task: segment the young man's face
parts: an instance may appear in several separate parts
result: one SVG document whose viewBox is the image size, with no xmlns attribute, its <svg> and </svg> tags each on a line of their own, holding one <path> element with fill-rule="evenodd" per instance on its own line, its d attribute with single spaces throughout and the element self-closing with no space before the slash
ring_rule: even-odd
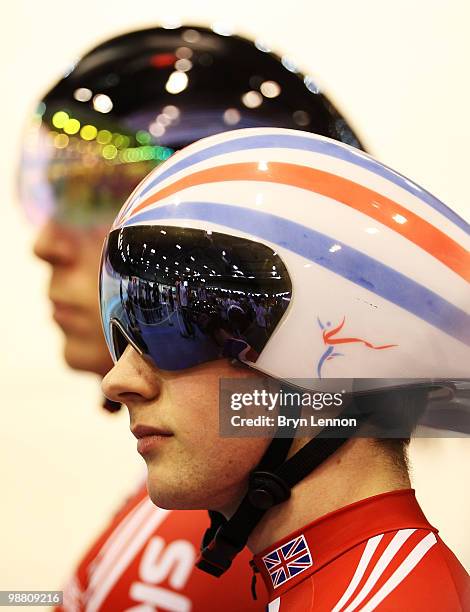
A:
<svg viewBox="0 0 470 612">
<path fill-rule="evenodd" d="M 34 249 L 35 255 L 49 264 L 52 272 L 50 280 L 48 295 L 53 307 L 53 318 L 65 334 L 64 358 L 69 366 L 75 369 L 89 371 L 104 375 L 113 366 L 104 339 L 100 318 L 98 298 L 98 277 L 100 257 L 103 241 L 108 231 L 108 225 L 86 229 L 70 228 L 51 220 L 40 230 L 35 242 Z"/>
<path fill-rule="evenodd" d="M 224 511 L 229 514 L 234 510 L 246 490 L 248 474 L 259 462 L 270 440 L 255 438 L 232 439 L 219 437 L 218 409 L 219 379 L 252 376 L 257 375 L 247 370 L 234 368 L 224 359 L 175 373 L 160 371 L 129 346 L 115 366 L 103 380 L 103 391 L 110 399 L 126 404 L 129 410 L 131 429 L 136 436 L 153 433 L 162 434 L 143 437 L 138 443 L 138 447 L 146 462 L 148 470 L 148 487 L 151 500 L 160 507 L 168 508 L 214 509 Z M 155 432 L 143 428 L 155 428 Z"/>
</svg>

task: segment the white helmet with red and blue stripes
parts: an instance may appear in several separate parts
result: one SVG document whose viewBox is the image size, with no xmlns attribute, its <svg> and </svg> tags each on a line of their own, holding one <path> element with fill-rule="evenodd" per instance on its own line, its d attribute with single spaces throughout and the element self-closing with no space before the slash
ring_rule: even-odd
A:
<svg viewBox="0 0 470 612">
<path fill-rule="evenodd" d="M 112 356 L 117 361 L 129 343 L 162 370 L 180 370 L 227 356 L 276 379 L 286 388 L 345 391 L 354 399 L 339 415 L 361 414 L 350 430 L 332 420 L 293 455 L 287 456 L 297 427 L 276 433 L 257 467 L 249 473 L 247 493 L 229 521 L 213 516 L 197 566 L 218 577 L 227 569 L 266 510 L 287 500 L 296 484 L 339 449 L 356 432 L 375 437 L 408 437 L 417 421 L 435 427 L 470 433 L 468 372 L 470 364 L 470 226 L 429 192 L 358 150 L 323 137 L 285 129 L 241 129 L 203 139 L 178 152 L 144 179 L 127 201 L 116 220 L 103 251 L 100 290 L 103 326 Z M 180 304 L 169 309 L 161 295 L 176 290 Z"/>
<path fill-rule="evenodd" d="M 218 232 L 265 245 L 284 262 L 292 284 L 288 307 L 252 366 L 276 378 L 409 379 L 460 379 L 468 377 L 470 362 L 470 247 L 469 224 L 426 190 L 357 149 L 323 137 L 287 129 L 265 128 L 237 130 L 203 139 L 182 150 L 146 177 L 123 206 L 112 230 L 134 226 L 172 226 Z M 205 280 L 207 288 L 213 280 L 210 272 Z"/>
</svg>

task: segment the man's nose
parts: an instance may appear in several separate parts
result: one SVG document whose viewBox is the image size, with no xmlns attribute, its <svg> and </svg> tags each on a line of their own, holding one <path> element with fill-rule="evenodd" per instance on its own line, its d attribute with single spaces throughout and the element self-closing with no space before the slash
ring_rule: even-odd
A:
<svg viewBox="0 0 470 612">
<path fill-rule="evenodd" d="M 33 247 L 33 251 L 36 256 L 44 261 L 52 265 L 66 265 L 72 262 L 77 251 L 77 242 L 74 230 L 66 227 L 53 220 L 49 220 L 40 230 L 37 236 Z"/>
<path fill-rule="evenodd" d="M 161 390 L 161 380 L 157 370 L 150 365 L 146 360 L 142 358 L 132 346 L 128 345 L 126 349 L 118 361 L 103 379 L 102 384 L 102 390 L 105 396 L 113 401 L 130 405 L 137 403 L 147 402 L 157 399 Z"/>
</svg>

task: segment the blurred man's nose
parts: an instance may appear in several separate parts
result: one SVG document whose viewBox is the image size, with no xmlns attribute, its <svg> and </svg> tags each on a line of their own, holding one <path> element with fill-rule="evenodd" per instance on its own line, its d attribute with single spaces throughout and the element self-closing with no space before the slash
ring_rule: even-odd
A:
<svg viewBox="0 0 470 612">
<path fill-rule="evenodd" d="M 41 259 L 52 265 L 66 265 L 72 262 L 77 251 L 77 243 L 73 230 L 64 226 L 53 220 L 49 220 L 40 230 L 37 236 L 33 247 L 33 251 L 36 256 Z"/>
</svg>

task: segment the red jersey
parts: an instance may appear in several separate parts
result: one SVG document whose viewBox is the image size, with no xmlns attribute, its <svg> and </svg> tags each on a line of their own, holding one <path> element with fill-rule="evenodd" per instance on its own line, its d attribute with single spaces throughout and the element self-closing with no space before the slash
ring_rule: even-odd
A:
<svg viewBox="0 0 470 612">
<path fill-rule="evenodd" d="M 455 556 L 446 546 L 424 516 L 414 496 L 412 489 L 381 494 L 352 504 L 322 517 L 255 556 L 254 562 L 269 590 L 269 612 L 351 612 L 355 611 L 458 612 L 470 611 L 470 578 Z"/>
<path fill-rule="evenodd" d="M 56 612 L 102 611 L 117 612 L 127 610 L 137 612 L 169 611 L 180 612 L 209 612 L 220 610 L 227 612 L 250 612 L 266 610 L 266 593 L 255 602 L 251 594 L 252 571 L 249 565 L 251 556 L 246 549 L 235 560 L 230 570 L 220 578 L 215 578 L 194 567 L 199 551 L 200 541 L 209 522 L 207 511 L 170 511 L 159 509 L 151 503 L 144 485 L 123 507 L 81 561 L 75 574 L 64 589 L 64 605 L 56 608 Z"/>
</svg>

